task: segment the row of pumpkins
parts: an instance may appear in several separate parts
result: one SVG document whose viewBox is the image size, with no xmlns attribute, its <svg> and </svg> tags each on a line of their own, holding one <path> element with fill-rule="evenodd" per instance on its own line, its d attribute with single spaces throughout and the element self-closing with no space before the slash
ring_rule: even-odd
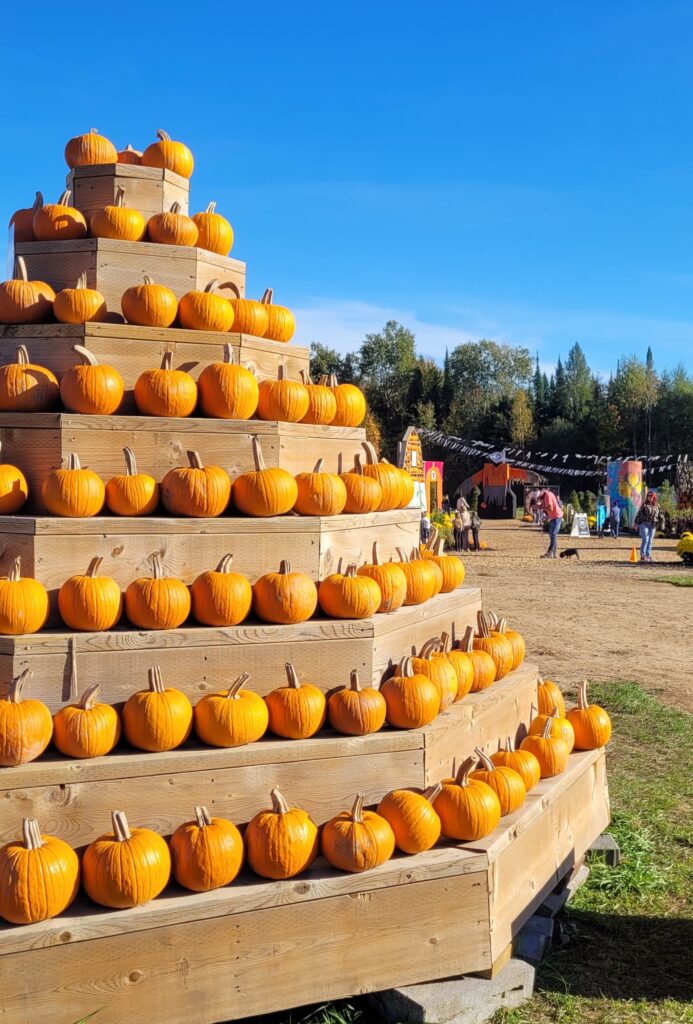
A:
<svg viewBox="0 0 693 1024">
<path fill-rule="evenodd" d="M 267 518 L 294 512 L 299 515 L 327 517 L 342 514 L 361 514 L 406 508 L 413 498 L 414 482 L 407 472 L 385 461 L 379 461 L 372 445 L 366 442 L 366 462 L 362 465 L 357 455 L 353 469 L 341 474 L 324 472 L 322 457 L 311 472 L 293 474 L 281 467 L 265 467 L 259 438 L 255 436 L 252 441 L 256 469 L 239 475 L 233 480 L 222 467 L 204 464 L 198 451 L 187 452 L 188 466 L 170 469 L 159 484 L 150 474 L 139 472 L 133 450 L 124 448 L 126 473 L 113 476 L 105 483 L 97 473 L 81 465 L 78 454 L 69 453 L 66 467 L 50 471 L 43 480 L 41 489 L 43 505 L 50 515 L 69 518 L 87 518 L 100 515 L 105 506 L 115 515 L 132 517 L 154 515 L 160 503 L 171 515 L 187 518 L 216 518 L 231 509 L 245 516 Z M 12 464 L 0 464 L 0 514 L 13 515 L 20 511 L 28 499 L 29 486 L 22 470 Z"/>
<path fill-rule="evenodd" d="M 554 777 L 567 769 L 570 751 L 568 743 L 554 731 L 555 718 L 546 715 L 542 729 L 528 733 L 516 751 L 511 739 L 489 758 L 480 748 L 462 762 L 457 774 L 423 791 L 405 789 L 388 792 L 374 811 L 364 809 L 364 795 L 358 794 L 350 811 L 343 811 L 319 829 L 304 809 L 292 808 L 277 789 L 271 790 L 271 807 L 256 813 L 242 833 L 231 820 L 211 816 L 203 805 L 195 807 L 195 819 L 178 826 L 169 842 L 148 828 L 130 828 L 124 812 L 112 811 L 112 830 L 86 846 L 81 862 L 72 847 L 57 837 L 41 836 L 37 819 L 23 819 L 22 838 L 0 848 L 0 917 L 14 924 L 35 923 L 59 915 L 71 905 L 81 884 L 90 900 L 109 909 L 129 909 L 158 897 L 173 876 L 179 885 L 194 892 L 205 892 L 231 884 L 238 875 L 245 860 L 254 873 L 270 881 L 294 878 L 310 867 L 320 851 L 328 864 L 339 871 L 362 872 L 385 864 L 396 850 L 412 856 L 429 850 L 443 837 L 456 842 L 477 841 L 495 831 L 502 817 L 517 811 L 539 779 Z M 608 715 L 600 706 L 587 704 L 586 683 L 580 689 L 580 706 L 569 713 L 575 737 L 584 735 L 583 749 L 593 749 L 607 742 L 611 729 Z"/>
<path fill-rule="evenodd" d="M 401 548 L 397 549 L 401 562 L 381 561 L 377 541 L 373 548 L 373 562 L 329 574 L 318 585 L 305 573 L 292 571 L 290 561 L 282 560 L 278 570 L 262 574 L 252 586 L 243 574 L 232 571 L 232 554 L 225 555 L 215 570 L 205 570 L 188 586 L 176 577 L 166 576 L 160 552 L 151 555 L 152 575 L 130 581 L 123 596 L 118 582 L 99 573 L 103 557 L 92 558 L 85 574 L 74 575 L 65 581 L 58 591 L 58 609 L 65 624 L 71 629 L 96 633 L 114 628 L 125 613 L 132 626 L 148 630 L 178 629 L 191 615 L 201 626 L 230 627 L 244 622 L 252 610 L 261 621 L 281 625 L 294 625 L 311 619 L 318 607 L 326 617 L 341 619 L 364 619 L 376 614 L 393 612 L 405 605 L 420 605 L 439 594 L 456 590 L 464 580 L 464 565 L 458 557 L 426 548 L 413 548 L 410 556 Z M 47 621 L 50 608 L 48 591 L 39 580 L 21 576 L 21 558 L 14 558 L 7 576 L 0 579 L 0 635 L 19 635 L 39 632 Z"/>
<path fill-rule="evenodd" d="M 316 385 L 304 369 L 300 381 L 288 379 L 283 363 L 277 368 L 277 377 L 258 382 L 252 370 L 235 362 L 233 348 L 228 342 L 223 348 L 223 359 L 204 366 L 197 381 L 184 370 L 172 368 L 172 352 L 165 352 L 159 367 L 146 370 L 137 378 L 134 389 L 134 400 L 139 414 L 161 417 L 190 417 L 196 410 L 204 416 L 224 419 L 247 420 L 254 416 L 264 420 L 346 427 L 359 427 L 366 415 L 366 402 L 362 391 L 354 384 L 338 382 L 336 375 L 323 376 Z M 50 369 L 30 362 L 27 346 L 19 345 L 16 351 L 16 361 L 0 365 L 0 412 L 39 413 L 53 410 L 60 401 L 69 412 L 86 415 L 113 415 L 121 408 L 126 383 L 117 369 L 99 361 L 89 349 L 80 345 L 72 346 L 80 361 L 63 373 L 59 381 Z"/>
<path fill-rule="evenodd" d="M 174 326 L 191 330 L 242 333 L 286 343 L 292 338 L 295 330 L 295 320 L 291 309 L 273 302 L 273 289 L 266 289 L 260 301 L 240 297 L 236 286 L 231 282 L 222 284 L 217 280 L 210 281 L 203 289 L 194 289 L 184 294 L 179 300 L 170 288 L 154 281 L 145 273 L 142 283 L 127 288 L 121 296 L 121 313 L 128 323 L 139 327 L 168 328 Z M 47 323 L 53 319 L 66 324 L 83 324 L 104 321 L 110 311 L 101 292 L 87 286 L 87 274 L 82 272 L 74 288 L 65 288 L 56 293 L 47 282 L 29 280 L 25 259 L 19 255 L 16 259 L 15 277 L 0 283 L 0 324 L 19 325 Z M 229 289 L 232 294 L 228 298 L 218 293 L 217 289 Z"/>
</svg>

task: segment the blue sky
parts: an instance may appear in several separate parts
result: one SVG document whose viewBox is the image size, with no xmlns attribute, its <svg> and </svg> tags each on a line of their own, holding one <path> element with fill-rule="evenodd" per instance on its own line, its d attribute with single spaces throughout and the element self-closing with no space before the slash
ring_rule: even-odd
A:
<svg viewBox="0 0 693 1024">
<path fill-rule="evenodd" d="M 2 68 L 0 216 L 6 222 L 16 206 L 30 205 L 35 189 L 58 195 L 64 180 L 63 146 L 68 137 L 95 125 L 117 144 L 144 148 L 158 126 L 187 142 L 196 156 L 191 205 L 197 210 L 215 198 L 237 231 L 233 255 L 248 262 L 249 291 L 259 295 L 266 285 L 298 314 L 297 342 L 320 340 L 344 350 L 358 347 L 363 335 L 395 317 L 416 331 L 421 351 L 441 359 L 445 347 L 484 336 L 535 348 L 547 366 L 579 339 L 595 369 L 607 373 L 621 354 L 654 348 L 657 365 L 693 364 L 693 60 L 693 3 L 664 0 L 592 2 L 388 2 L 234 4 L 172 3 L 71 4 L 68 33 L 75 45 L 60 47 L 59 8 L 39 0 L 25 16 L 20 4 L 3 16 L 4 45 Z"/>
</svg>

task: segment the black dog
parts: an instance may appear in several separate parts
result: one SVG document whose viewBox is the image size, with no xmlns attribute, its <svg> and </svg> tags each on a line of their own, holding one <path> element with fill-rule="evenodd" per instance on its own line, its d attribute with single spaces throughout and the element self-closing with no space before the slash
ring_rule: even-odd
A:
<svg viewBox="0 0 693 1024">
<path fill-rule="evenodd" d="M 576 557 L 579 561 L 579 552 L 577 548 L 568 548 L 561 552 L 559 558 L 571 558 Z"/>
</svg>

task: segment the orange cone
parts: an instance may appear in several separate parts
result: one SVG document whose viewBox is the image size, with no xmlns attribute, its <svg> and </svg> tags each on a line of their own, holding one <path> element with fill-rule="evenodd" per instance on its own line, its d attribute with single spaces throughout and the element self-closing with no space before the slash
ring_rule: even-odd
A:
<svg viewBox="0 0 693 1024">
<path fill-rule="evenodd" d="M 633 545 L 630 553 L 629 560 L 632 563 L 636 563 L 639 561 L 636 550 L 636 545 Z"/>
</svg>

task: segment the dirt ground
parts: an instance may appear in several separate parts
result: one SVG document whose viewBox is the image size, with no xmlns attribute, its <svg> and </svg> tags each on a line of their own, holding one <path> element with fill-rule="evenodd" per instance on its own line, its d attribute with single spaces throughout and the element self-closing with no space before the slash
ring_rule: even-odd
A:
<svg viewBox="0 0 693 1024">
<path fill-rule="evenodd" d="M 505 615 L 526 637 L 528 658 L 537 662 L 544 676 L 569 685 L 587 677 L 601 680 L 630 679 L 638 681 L 673 706 L 693 712 L 693 589 L 654 581 L 656 577 L 693 576 L 675 554 L 675 541 L 656 540 L 653 549 L 654 563 L 643 566 L 627 561 L 633 544 L 639 539 L 629 535 L 618 540 L 559 537 L 559 551 L 571 546 L 578 547 L 580 559 L 539 559 L 547 545 L 547 537 L 537 527 L 519 522 L 485 520 L 481 535 L 490 550 L 464 555 L 467 583 L 481 586 L 485 607 Z"/>
</svg>

